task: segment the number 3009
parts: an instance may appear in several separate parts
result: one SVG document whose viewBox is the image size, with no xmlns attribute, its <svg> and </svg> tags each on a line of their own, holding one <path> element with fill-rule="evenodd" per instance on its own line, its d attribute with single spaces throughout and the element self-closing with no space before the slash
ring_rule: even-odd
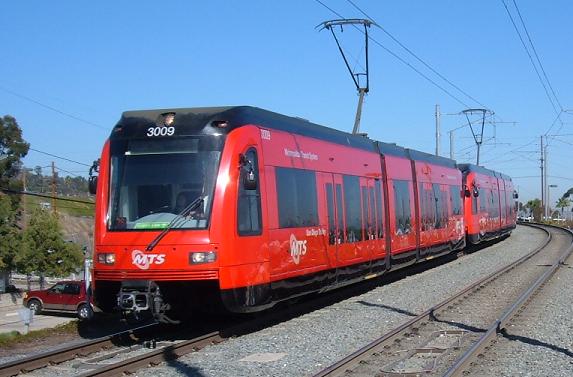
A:
<svg viewBox="0 0 573 377">
<path fill-rule="evenodd" d="M 174 134 L 175 128 L 173 127 L 149 127 L 147 130 L 147 135 L 148 137 L 161 136 L 171 136 Z"/>
</svg>

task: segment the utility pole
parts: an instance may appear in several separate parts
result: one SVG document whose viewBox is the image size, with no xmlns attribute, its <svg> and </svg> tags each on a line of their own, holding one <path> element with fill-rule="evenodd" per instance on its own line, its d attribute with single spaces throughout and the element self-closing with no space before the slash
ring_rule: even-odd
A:
<svg viewBox="0 0 573 377">
<path fill-rule="evenodd" d="M 436 128 L 436 136 L 435 134 L 436 140 L 436 150 L 435 152 L 436 156 L 440 156 L 440 105 L 436 104 L 435 110 Z"/>
<path fill-rule="evenodd" d="M 51 166 L 52 170 L 52 185 L 51 183 L 52 189 L 52 210 L 54 215 L 56 215 L 56 177 L 55 164 L 52 160 Z"/>
<path fill-rule="evenodd" d="M 541 203 L 543 210 L 545 207 L 545 197 L 544 195 L 545 191 L 545 187 L 544 178 L 545 180 L 544 173 L 544 151 L 543 138 L 543 134 L 540 138 L 540 147 L 541 145 L 540 154 L 540 163 L 541 175 L 540 173 L 541 179 Z"/>
<path fill-rule="evenodd" d="M 547 218 L 549 215 L 550 200 L 549 195 L 549 189 L 550 185 L 548 183 L 548 151 L 547 139 L 546 137 L 544 148 L 544 180 L 545 188 L 544 186 L 545 192 L 545 217 Z"/>
</svg>

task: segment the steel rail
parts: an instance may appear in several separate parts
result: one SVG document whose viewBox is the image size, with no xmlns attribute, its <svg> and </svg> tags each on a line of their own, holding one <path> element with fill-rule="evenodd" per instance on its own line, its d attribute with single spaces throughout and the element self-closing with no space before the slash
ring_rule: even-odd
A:
<svg viewBox="0 0 573 377">
<path fill-rule="evenodd" d="M 190 340 L 184 341 L 133 357 L 114 364 L 104 366 L 79 375 L 81 377 L 106 376 L 122 376 L 120 375 L 135 373 L 137 370 L 150 365 L 158 364 L 162 362 L 174 360 L 184 355 L 195 351 L 208 345 L 222 342 L 225 338 L 218 332 L 214 332 Z"/>
<path fill-rule="evenodd" d="M 502 330 L 506 328 L 507 325 L 512 318 L 538 290 L 543 285 L 552 277 L 559 267 L 563 265 L 565 261 L 573 251 L 573 243 L 567 249 L 551 266 L 547 271 L 543 274 L 501 315 L 478 340 L 470 349 L 469 348 L 443 376 L 446 377 L 461 376 L 467 368 Z M 564 228 L 559 229 L 566 231 L 573 237 L 573 232 Z"/>
<path fill-rule="evenodd" d="M 78 355 L 87 355 L 109 347 L 114 347 L 114 341 L 133 335 L 137 331 L 148 330 L 158 325 L 154 323 L 142 326 L 85 342 L 56 349 L 20 359 L 0 365 L 0 377 L 11 376 L 15 376 L 22 372 L 29 372 L 53 364 L 57 364 L 74 359 Z"/>
<path fill-rule="evenodd" d="M 432 319 L 436 311 L 448 306 L 451 303 L 457 300 L 476 288 L 494 279 L 521 264 L 545 248 L 551 242 L 552 238 L 551 232 L 540 226 L 528 224 L 528 225 L 544 231 L 548 235 L 542 245 L 541 245 L 526 255 L 514 262 L 494 272 L 477 282 L 470 285 L 458 293 L 443 301 L 387 333 L 351 354 L 325 369 L 317 373 L 312 377 L 321 377 L 342 375 L 346 370 L 351 368 L 360 363 L 363 355 L 373 350 L 379 346 L 392 340 L 405 330 L 419 322 Z"/>
</svg>

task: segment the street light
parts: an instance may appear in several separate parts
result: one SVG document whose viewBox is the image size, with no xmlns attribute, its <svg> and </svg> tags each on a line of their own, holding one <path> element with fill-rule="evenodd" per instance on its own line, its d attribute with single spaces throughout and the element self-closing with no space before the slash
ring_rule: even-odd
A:
<svg viewBox="0 0 573 377">
<path fill-rule="evenodd" d="M 549 216 L 549 209 L 551 201 L 550 200 L 550 188 L 555 188 L 559 187 L 555 184 L 550 184 L 552 185 L 548 185 L 547 194 L 547 203 L 545 209 L 545 214 L 546 220 Z"/>
</svg>

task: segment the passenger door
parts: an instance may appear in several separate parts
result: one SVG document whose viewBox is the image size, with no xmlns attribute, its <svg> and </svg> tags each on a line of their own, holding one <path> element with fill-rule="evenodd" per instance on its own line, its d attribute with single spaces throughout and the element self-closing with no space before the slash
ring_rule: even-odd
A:
<svg viewBox="0 0 573 377">
<path fill-rule="evenodd" d="M 327 173 L 323 173 L 322 176 L 326 206 L 327 222 L 327 254 L 332 266 L 338 266 L 338 249 L 343 243 L 345 239 L 343 216 L 342 191 L 342 180 L 340 176 Z"/>
<path fill-rule="evenodd" d="M 43 305 L 44 309 L 49 310 L 61 310 L 63 307 L 63 292 L 65 288 L 65 283 L 58 283 L 46 291 L 45 297 L 43 301 Z"/>
</svg>

